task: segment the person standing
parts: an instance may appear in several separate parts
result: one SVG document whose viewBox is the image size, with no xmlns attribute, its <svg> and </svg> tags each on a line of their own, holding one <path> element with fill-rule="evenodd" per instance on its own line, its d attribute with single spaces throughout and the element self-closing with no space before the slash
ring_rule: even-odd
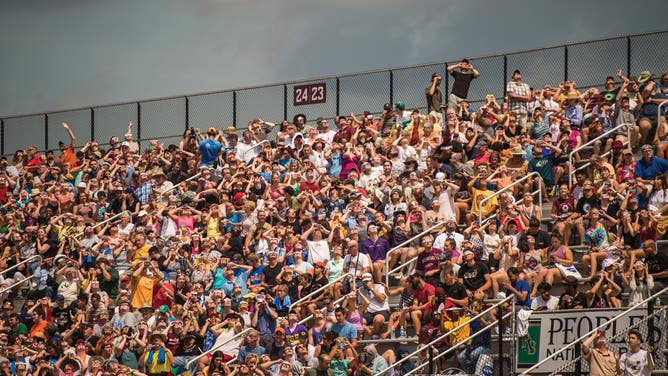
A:
<svg viewBox="0 0 668 376">
<path fill-rule="evenodd" d="M 218 131 L 212 127 L 207 130 L 207 134 L 208 138 L 200 143 L 198 149 L 200 156 L 200 168 L 206 167 L 207 168 L 213 168 L 217 160 L 218 156 L 222 149 L 222 145 L 218 138 Z"/>
<path fill-rule="evenodd" d="M 582 349 L 585 359 L 589 364 L 589 376 L 600 376 L 619 375 L 620 373 L 619 360 L 619 354 L 608 349 L 607 344 L 607 340 L 603 331 L 599 330 L 582 343 Z M 594 347 L 592 349 L 591 347 L 593 343 Z"/>
<path fill-rule="evenodd" d="M 524 129 L 528 131 L 527 126 L 529 105 L 533 100 L 533 94 L 530 88 L 526 83 L 522 82 L 522 76 L 519 70 L 515 70 L 512 76 L 512 80 L 507 84 L 506 91 L 508 98 L 508 110 L 517 114 L 518 124 Z"/>
<path fill-rule="evenodd" d="M 442 103 L 443 97 L 442 93 L 439 87 L 442 82 L 442 76 L 438 73 L 433 73 L 431 77 L 431 81 L 430 85 L 425 90 L 427 105 L 428 113 L 436 118 L 438 123 L 443 124 L 443 118 L 441 110 L 445 107 Z"/>
<path fill-rule="evenodd" d="M 447 71 L 454 79 L 454 81 L 452 89 L 448 99 L 448 109 L 457 112 L 459 104 L 463 101 L 467 99 L 468 93 L 471 81 L 479 76 L 480 74 L 470 63 L 468 59 L 464 58 L 458 63 L 447 67 Z M 459 71 L 455 70 L 459 67 Z"/>
<path fill-rule="evenodd" d="M 645 345 L 645 350 L 641 349 L 643 342 L 642 334 L 637 329 L 633 329 L 628 332 L 627 342 L 630 348 L 629 351 L 621 355 L 619 359 L 619 368 L 624 376 L 649 376 L 655 368 L 651 354 L 654 349 L 649 344 Z"/>
</svg>

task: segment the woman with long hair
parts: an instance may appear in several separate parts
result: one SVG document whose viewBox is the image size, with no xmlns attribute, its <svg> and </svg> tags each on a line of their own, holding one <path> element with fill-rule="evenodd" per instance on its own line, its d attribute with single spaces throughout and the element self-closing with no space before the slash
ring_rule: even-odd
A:
<svg viewBox="0 0 668 376">
<path fill-rule="evenodd" d="M 563 242 L 561 235 L 557 232 L 553 232 L 551 236 L 551 245 L 545 250 L 541 256 L 542 263 L 544 267 L 538 270 L 538 274 L 532 292 L 532 296 L 537 296 L 539 284 L 544 281 L 552 285 L 556 281 L 562 280 L 564 278 L 557 264 L 562 266 L 569 267 L 573 265 L 573 254 L 570 248 L 565 244 Z M 593 265 L 594 270 L 597 268 Z"/>
<path fill-rule="evenodd" d="M 654 287 L 654 283 L 652 275 L 648 271 L 648 265 L 641 260 L 637 260 L 627 273 L 621 273 L 623 287 L 628 290 L 629 294 L 628 302 L 628 306 L 635 306 L 650 296 L 651 292 Z"/>
</svg>

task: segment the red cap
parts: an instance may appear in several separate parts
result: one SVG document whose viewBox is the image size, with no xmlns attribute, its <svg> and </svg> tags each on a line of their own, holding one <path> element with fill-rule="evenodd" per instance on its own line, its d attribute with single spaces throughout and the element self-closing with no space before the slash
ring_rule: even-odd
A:
<svg viewBox="0 0 668 376">
<path fill-rule="evenodd" d="M 609 81 L 614 81 L 614 77 L 612 76 L 607 76 L 606 78 L 606 82 Z"/>
</svg>

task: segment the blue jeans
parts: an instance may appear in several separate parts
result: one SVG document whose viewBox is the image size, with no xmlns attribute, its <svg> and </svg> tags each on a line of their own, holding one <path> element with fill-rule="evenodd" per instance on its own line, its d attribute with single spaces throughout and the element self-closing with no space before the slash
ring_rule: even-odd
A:
<svg viewBox="0 0 668 376">
<path fill-rule="evenodd" d="M 479 357 L 483 354 L 490 354 L 490 349 L 484 346 L 480 346 L 473 349 L 471 349 L 468 347 L 457 356 L 460 366 L 464 368 L 467 372 L 471 373 L 475 373 L 475 368 Z"/>
</svg>

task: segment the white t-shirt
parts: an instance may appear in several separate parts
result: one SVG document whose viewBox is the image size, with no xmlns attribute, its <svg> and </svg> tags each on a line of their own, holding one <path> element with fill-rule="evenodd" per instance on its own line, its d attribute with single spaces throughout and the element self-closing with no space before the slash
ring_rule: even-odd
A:
<svg viewBox="0 0 668 376">
<path fill-rule="evenodd" d="M 330 251 L 329 246 L 327 240 L 324 239 L 319 241 L 307 241 L 306 245 L 308 252 L 308 261 L 312 264 L 319 261 L 326 264 L 330 257 Z"/>
<path fill-rule="evenodd" d="M 381 301 L 377 299 L 375 295 L 370 291 L 367 290 L 365 286 L 362 290 L 366 296 L 369 301 L 369 305 L 367 311 L 371 313 L 388 310 L 389 312 L 389 303 L 383 285 L 379 284 L 374 284 L 373 289 L 377 292 L 386 296 L 385 300 Z"/>
<path fill-rule="evenodd" d="M 344 257 L 344 272 L 351 272 L 360 277 L 364 268 L 371 268 L 371 263 L 368 255 L 360 253 L 357 256 L 353 257 L 349 254 Z"/>
<path fill-rule="evenodd" d="M 626 376 L 650 376 L 651 373 L 648 368 L 647 355 L 647 351 L 642 349 L 637 352 L 633 353 L 629 351 L 621 355 L 619 361 L 619 365 L 623 375 Z"/>
<path fill-rule="evenodd" d="M 448 220 L 456 220 L 454 196 L 458 190 L 453 192 L 452 188 L 448 186 L 445 190 L 440 193 L 439 198 L 440 208 L 439 212 Z"/>
<path fill-rule="evenodd" d="M 462 234 L 455 232 L 452 233 L 446 232 L 437 236 L 434 241 L 432 247 L 440 250 L 444 250 L 444 244 L 447 239 L 450 238 L 454 239 L 456 246 L 456 250 L 460 251 L 463 240 L 464 242 L 464 237 Z"/>
<path fill-rule="evenodd" d="M 549 300 L 547 302 L 541 297 L 543 296 L 538 295 L 538 296 L 532 299 L 531 306 L 531 310 L 535 310 L 541 307 L 547 307 L 547 310 L 554 310 L 558 309 L 558 306 L 559 298 L 556 297 L 551 295 L 550 296 Z"/>
</svg>

